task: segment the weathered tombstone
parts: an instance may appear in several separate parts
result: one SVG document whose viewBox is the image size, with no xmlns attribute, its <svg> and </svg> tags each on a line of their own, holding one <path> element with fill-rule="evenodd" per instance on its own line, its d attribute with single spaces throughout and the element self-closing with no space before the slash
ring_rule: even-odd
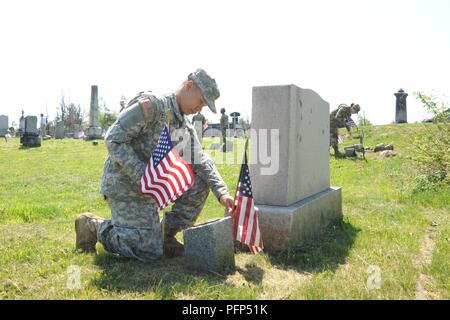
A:
<svg viewBox="0 0 450 320">
<path fill-rule="evenodd" d="M 407 108 L 406 99 L 408 95 L 403 89 L 400 89 L 397 93 L 393 94 L 396 96 L 396 123 L 407 123 Z"/>
<path fill-rule="evenodd" d="M 210 271 L 220 273 L 234 270 L 235 266 L 234 251 L 233 233 L 231 217 L 219 219 L 183 230 L 184 244 L 184 258 L 187 266 L 200 271 Z"/>
<path fill-rule="evenodd" d="M 221 148 L 222 147 L 222 143 L 214 143 L 210 145 L 209 148 L 211 150 L 217 150 Z"/>
<path fill-rule="evenodd" d="M 235 131 L 235 136 L 239 138 L 244 138 L 245 136 L 245 131 L 243 129 L 239 128 Z"/>
<path fill-rule="evenodd" d="M 79 139 L 79 134 L 81 129 L 81 125 L 77 124 L 74 124 L 73 127 L 74 139 Z"/>
<path fill-rule="evenodd" d="M 9 121 L 8 116 L 4 115 L 0 115 L 0 137 L 4 137 L 9 131 Z"/>
<path fill-rule="evenodd" d="M 206 129 L 203 135 L 205 137 L 221 137 L 221 131 L 219 129 L 210 127 Z"/>
<path fill-rule="evenodd" d="M 58 121 L 56 125 L 55 134 L 55 139 L 64 139 L 65 135 L 64 121 Z"/>
<path fill-rule="evenodd" d="M 89 124 L 88 133 L 87 135 L 89 139 L 98 139 L 102 137 L 102 129 L 100 125 L 99 119 L 98 98 L 98 88 L 95 84 L 91 88 L 91 98 L 90 107 Z"/>
<path fill-rule="evenodd" d="M 329 224 L 342 219 L 342 211 L 341 188 L 330 188 L 329 147 L 329 103 L 325 101 L 314 91 L 300 88 L 294 85 L 253 87 L 252 130 L 266 129 L 269 134 L 269 140 L 265 131 L 259 131 L 259 141 L 251 140 L 250 164 L 256 163 L 250 166 L 255 204 L 259 209 L 259 218 L 261 233 L 265 248 L 269 251 L 281 250 L 302 244 L 311 239 L 318 237 Z M 267 151 L 271 150 L 272 161 L 278 161 L 278 169 L 274 174 L 261 159 L 264 155 L 258 154 L 258 148 L 261 153 L 265 151 L 256 145 L 267 142 Z M 273 143 L 270 135 L 273 131 L 278 138 Z M 275 113 L 276 117 L 268 117 Z"/>
<path fill-rule="evenodd" d="M 224 146 L 224 150 L 226 150 L 223 152 L 233 152 L 233 142 L 229 141 L 228 140 Z"/>
<path fill-rule="evenodd" d="M 347 157 L 357 157 L 356 150 L 354 147 L 346 147 L 344 148 L 345 152 L 344 156 Z"/>
<path fill-rule="evenodd" d="M 41 138 L 39 135 L 39 131 L 37 127 L 37 117 L 35 116 L 29 116 L 25 117 L 25 126 L 24 133 L 21 138 L 20 141 L 23 146 L 28 147 L 40 147 L 41 145 Z"/>
</svg>

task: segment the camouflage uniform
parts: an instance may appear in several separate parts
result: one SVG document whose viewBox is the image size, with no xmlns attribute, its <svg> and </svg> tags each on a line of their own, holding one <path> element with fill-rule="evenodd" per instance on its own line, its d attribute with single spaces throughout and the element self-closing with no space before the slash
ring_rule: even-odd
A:
<svg viewBox="0 0 450 320">
<path fill-rule="evenodd" d="M 202 122 L 202 126 L 205 125 L 206 121 L 206 119 L 204 115 L 200 113 L 198 113 L 192 118 L 192 122 L 195 123 L 196 121 L 200 121 Z"/>
<path fill-rule="evenodd" d="M 109 152 L 104 165 L 104 170 L 100 190 L 107 201 L 112 213 L 112 219 L 101 224 L 98 231 L 98 238 L 107 251 L 143 261 L 149 261 L 161 258 L 163 254 L 162 230 L 156 203 L 149 197 L 140 195 L 138 189 L 140 180 L 150 155 L 156 146 L 162 131 L 166 123 L 170 123 L 169 129 L 173 144 L 184 159 L 191 163 L 191 167 L 195 175 L 195 182 L 192 188 L 175 201 L 171 211 L 166 213 L 163 225 L 165 232 L 174 233 L 194 224 L 207 198 L 210 188 L 218 200 L 228 192 L 224 182 L 211 159 L 203 153 L 195 131 L 187 116 L 182 115 L 174 94 L 158 97 L 149 92 L 143 92 L 131 100 L 108 131 L 104 139 Z M 148 113 L 144 113 L 140 101 L 143 97 L 151 100 L 151 107 Z"/>
<path fill-rule="evenodd" d="M 220 121 L 220 126 L 222 134 L 223 142 L 223 144 L 226 144 L 226 132 L 228 128 L 229 124 L 229 120 L 228 116 L 223 112 Z"/>
<path fill-rule="evenodd" d="M 347 119 L 351 116 L 350 106 L 344 104 L 340 104 L 337 109 L 331 112 L 330 117 L 330 146 L 336 149 L 338 148 L 338 128 L 344 126 L 345 126 L 348 132 L 350 132 L 350 127 L 347 123 Z"/>
</svg>

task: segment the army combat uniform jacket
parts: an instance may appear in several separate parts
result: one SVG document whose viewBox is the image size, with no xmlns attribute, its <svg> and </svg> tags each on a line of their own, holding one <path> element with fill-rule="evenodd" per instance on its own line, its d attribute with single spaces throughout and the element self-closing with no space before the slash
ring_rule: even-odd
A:
<svg viewBox="0 0 450 320">
<path fill-rule="evenodd" d="M 127 106 L 120 114 L 116 122 L 111 126 L 106 135 L 105 140 L 108 151 L 108 155 L 104 165 L 104 169 L 100 191 L 104 195 L 108 197 L 131 199 L 137 197 L 142 197 L 139 193 L 139 183 L 151 154 L 156 147 L 161 133 L 165 125 L 171 123 L 168 127 L 173 143 L 180 155 L 190 164 L 195 175 L 203 179 L 218 199 L 223 195 L 227 194 L 227 188 L 211 159 L 203 151 L 194 128 L 187 117 L 181 114 L 174 94 L 158 97 L 149 92 L 143 92 L 129 102 Z M 150 99 L 151 107 L 145 117 L 139 101 L 146 98 Z"/>
<path fill-rule="evenodd" d="M 352 108 L 344 104 L 340 104 L 338 108 L 330 113 L 330 145 L 334 147 L 338 147 L 338 128 L 345 126 L 348 132 L 350 132 L 350 127 L 347 123 L 348 118 L 351 117 L 351 112 L 350 109 Z"/>
</svg>

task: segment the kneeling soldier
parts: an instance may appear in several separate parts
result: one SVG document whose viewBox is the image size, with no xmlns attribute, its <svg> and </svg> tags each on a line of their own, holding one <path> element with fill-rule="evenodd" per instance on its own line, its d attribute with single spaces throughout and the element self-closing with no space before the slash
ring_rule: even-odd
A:
<svg viewBox="0 0 450 320">
<path fill-rule="evenodd" d="M 201 68 L 188 76 L 188 78 L 175 93 L 159 97 L 150 92 L 142 92 L 130 101 L 106 134 L 105 141 L 108 152 L 104 167 L 100 190 L 104 196 L 112 212 L 112 220 L 106 220 L 89 213 L 82 214 L 75 220 L 76 236 L 76 247 L 84 251 L 95 252 L 95 244 L 99 241 L 107 251 L 143 261 L 149 261 L 160 259 L 165 254 L 170 256 L 182 254 L 183 246 L 175 238 L 176 233 L 187 227 L 193 226 L 204 205 L 210 190 L 229 213 L 233 210 L 233 200 L 228 194 L 226 185 L 209 156 L 203 152 L 194 128 L 186 116 L 200 111 L 207 104 L 213 113 L 217 113 L 214 102 L 220 95 L 216 82 Z M 195 184 L 175 201 L 170 212 L 166 212 L 165 217 L 160 223 L 157 205 L 152 199 L 139 193 L 139 184 L 149 158 L 156 146 L 165 124 L 169 129 L 173 143 L 181 156 L 186 160 L 186 154 L 190 153 L 191 167 L 195 176 Z"/>
</svg>

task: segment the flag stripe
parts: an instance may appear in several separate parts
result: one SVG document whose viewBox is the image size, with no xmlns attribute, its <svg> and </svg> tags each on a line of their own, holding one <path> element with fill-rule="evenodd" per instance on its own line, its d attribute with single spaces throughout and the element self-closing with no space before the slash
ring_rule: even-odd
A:
<svg viewBox="0 0 450 320">
<path fill-rule="evenodd" d="M 252 244 L 259 244 L 255 241 L 256 239 L 256 234 L 259 228 L 258 227 L 257 212 L 252 205 L 253 216 L 252 218 L 253 221 L 251 229 L 251 236 L 249 240 L 249 243 Z"/>
<path fill-rule="evenodd" d="M 180 169 L 179 171 L 182 176 L 185 183 L 190 184 L 192 183 L 191 176 L 190 172 L 187 169 L 185 165 L 183 165 L 184 160 L 182 160 L 178 155 L 177 157 L 174 153 L 170 153 L 169 156 L 170 161 L 174 167 L 176 167 Z"/>
<path fill-rule="evenodd" d="M 164 127 L 157 145 L 155 149 L 152 153 L 147 164 L 145 171 L 140 181 L 140 185 L 139 190 L 141 194 L 148 195 L 154 200 L 160 210 L 171 204 L 193 185 L 194 181 L 194 175 L 188 163 L 179 157 L 178 153 L 171 142 L 169 133 L 167 127 Z"/>
<path fill-rule="evenodd" d="M 155 196 L 156 196 L 158 200 L 157 203 L 160 208 L 166 200 L 163 193 L 158 185 L 154 184 L 153 180 L 150 176 L 149 171 L 146 171 L 144 175 L 145 175 L 147 180 L 152 186 L 153 187 L 149 188 L 149 191 L 152 191 Z"/>
<path fill-rule="evenodd" d="M 149 180 L 153 188 L 151 189 L 155 189 L 158 193 L 160 193 L 162 199 L 164 203 L 168 201 L 167 189 L 165 189 L 163 184 L 159 182 L 160 180 L 154 167 L 152 166 L 150 166 L 150 168 L 151 176 L 148 172 L 147 174 L 149 174 Z"/>
<path fill-rule="evenodd" d="M 254 218 L 253 202 L 251 198 L 250 197 L 247 201 L 246 215 L 248 216 L 246 232 L 245 236 L 244 241 L 245 244 L 249 244 L 252 242 L 250 242 L 253 230 Z"/>
<path fill-rule="evenodd" d="M 262 251 L 263 247 L 263 243 L 260 232 L 258 217 L 258 211 L 254 204 L 253 195 L 247 162 L 246 152 L 244 155 L 244 161 L 241 167 L 238 184 L 235 195 L 235 211 L 233 216 L 234 238 L 242 243 L 248 245 L 250 252 L 256 254 Z"/>
</svg>

